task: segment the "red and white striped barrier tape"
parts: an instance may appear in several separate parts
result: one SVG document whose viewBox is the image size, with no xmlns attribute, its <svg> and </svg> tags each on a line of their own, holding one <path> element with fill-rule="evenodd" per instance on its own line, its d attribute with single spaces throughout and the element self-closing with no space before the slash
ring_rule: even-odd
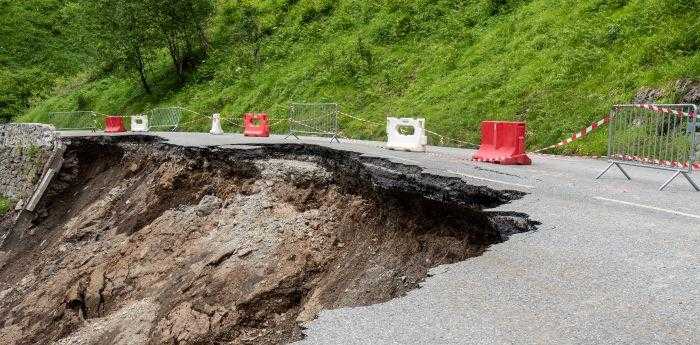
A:
<svg viewBox="0 0 700 345">
<path fill-rule="evenodd" d="M 607 116 L 602 119 L 598 121 L 593 123 L 587 127 L 582 129 L 574 134 L 570 137 L 556 144 L 534 151 L 532 153 L 536 153 L 550 149 L 563 146 L 580 139 L 584 137 L 598 128 L 604 125 L 609 123 L 611 117 Z"/>
<path fill-rule="evenodd" d="M 681 111 L 662 106 L 658 106 L 654 104 L 632 104 L 632 106 L 639 108 L 650 110 L 660 113 L 673 114 L 679 116 L 695 117 L 695 113 L 688 113 Z"/>
<path fill-rule="evenodd" d="M 601 126 L 610 123 L 610 116 L 607 116 L 602 119 L 581 130 L 565 140 L 553 145 L 534 151 L 532 153 L 536 153 L 550 149 L 563 146 L 582 138 L 596 129 Z M 650 110 L 658 113 L 673 114 L 677 116 L 694 118 L 697 115 L 692 112 L 689 113 L 663 106 L 659 106 L 654 104 L 632 104 L 628 106 Z M 622 106 L 616 106 L 615 109 L 620 109 Z"/>
<path fill-rule="evenodd" d="M 692 163 L 666 160 L 662 160 L 645 157 L 636 156 L 630 155 L 623 155 L 617 154 L 612 157 L 628 161 L 636 161 L 649 164 L 661 165 L 661 166 L 681 168 L 691 168 L 694 170 L 700 170 L 700 162 L 696 162 Z"/>
</svg>

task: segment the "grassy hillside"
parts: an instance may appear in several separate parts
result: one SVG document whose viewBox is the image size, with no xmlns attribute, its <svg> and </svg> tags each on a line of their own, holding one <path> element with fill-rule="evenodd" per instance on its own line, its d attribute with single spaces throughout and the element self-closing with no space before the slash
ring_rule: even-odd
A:
<svg viewBox="0 0 700 345">
<path fill-rule="evenodd" d="M 0 121 L 25 113 L 28 108 L 40 104 L 47 98 L 58 95 L 52 91 L 52 86 L 68 82 L 89 65 L 85 63 L 86 50 L 73 46 L 63 31 L 69 21 L 61 13 L 65 3 L 61 0 L 22 1 L 0 0 L 0 63 Z"/>
<path fill-rule="evenodd" d="M 642 86 L 666 90 L 666 101 L 674 101 L 673 83 L 680 78 L 700 79 L 700 5 L 696 0 L 514 0 L 466 1 L 422 0 L 400 3 L 396 1 L 302 0 L 251 2 L 218 0 L 208 31 L 211 37 L 210 55 L 195 68 L 183 85 L 174 77 L 165 52 L 156 55 L 148 66 L 148 75 L 154 85 L 153 95 L 145 94 L 133 75 L 111 70 L 89 60 L 89 56 L 71 66 L 72 56 L 52 46 L 36 48 L 68 68 L 73 78 L 57 78 L 48 84 L 50 92 L 39 94 L 22 112 L 21 121 L 43 121 L 48 111 L 90 109 L 105 113 L 133 113 L 160 105 L 179 105 L 203 113 L 221 112 L 225 116 L 237 116 L 247 110 L 267 110 L 274 116 L 283 116 L 288 101 L 331 101 L 339 103 L 345 112 L 383 123 L 386 115 L 426 117 L 431 130 L 470 142 L 478 142 L 478 123 L 485 119 L 515 119 L 529 122 L 528 146 L 535 148 L 551 144 L 606 114 L 613 103 L 630 101 Z M 372 128 L 360 122 L 342 119 L 344 132 L 356 138 L 382 138 L 383 128 Z M 570 153 L 595 154 L 604 151 L 604 135 L 596 135 L 566 149 Z M 30 63 L 28 68 L 43 69 L 43 62 Z M 204 129 L 207 124 L 191 124 L 191 130 Z"/>
</svg>

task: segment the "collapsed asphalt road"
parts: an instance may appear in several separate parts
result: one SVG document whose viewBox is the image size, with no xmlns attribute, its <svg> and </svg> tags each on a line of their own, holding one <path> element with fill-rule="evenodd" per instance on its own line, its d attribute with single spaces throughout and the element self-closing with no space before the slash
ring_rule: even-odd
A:
<svg viewBox="0 0 700 345">
<path fill-rule="evenodd" d="M 166 144 L 154 136 L 70 138 L 65 164 L 33 217 L 25 217 L 11 229 L 7 220 L 2 223 L 7 236 L 0 250 L 0 342 L 9 344 L 64 343 L 96 344 L 189 343 L 279 344 L 302 339 L 302 327 L 324 310 L 376 304 L 404 295 L 425 279 L 430 268 L 479 256 L 491 245 L 505 241 L 510 235 L 531 230 L 535 224 L 523 213 L 486 211 L 525 196 L 522 192 L 469 185 L 458 178 L 426 174 L 421 168 L 313 145 L 291 144 L 233 147 L 186 147 Z"/>
</svg>

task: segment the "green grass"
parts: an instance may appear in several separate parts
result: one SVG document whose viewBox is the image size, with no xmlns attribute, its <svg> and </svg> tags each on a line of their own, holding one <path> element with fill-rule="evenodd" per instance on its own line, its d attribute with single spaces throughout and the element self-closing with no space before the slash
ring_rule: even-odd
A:
<svg viewBox="0 0 700 345">
<path fill-rule="evenodd" d="M 91 63 L 86 58 L 91 53 L 66 36 L 65 30 L 71 20 L 63 15 L 62 8 L 66 4 L 66 0 L 34 0 L 22 1 L 0 0 L 0 63 L 0 123 L 25 112 L 27 109 L 42 103 L 44 99 L 61 95 L 53 91 L 53 86 L 72 79 Z M 83 82 L 78 87 L 86 87 Z"/>
<path fill-rule="evenodd" d="M 34 103 L 20 118 L 24 121 L 45 121 L 48 111 L 89 109 L 112 114 L 132 114 L 161 105 L 179 105 L 204 114 L 220 112 L 228 118 L 252 110 L 271 112 L 271 116 L 283 117 L 290 101 L 330 101 L 339 103 L 345 112 L 383 124 L 386 115 L 426 117 L 428 129 L 469 142 L 479 142 L 479 122 L 486 119 L 521 120 L 529 123 L 528 147 L 537 148 L 553 144 L 606 115 L 613 104 L 629 102 L 641 87 L 661 88 L 668 95 L 663 101 L 674 102 L 673 83 L 680 78 L 700 79 L 700 25 L 697 0 L 594 0 L 572 1 L 536 0 L 465 1 L 421 0 L 407 3 L 392 1 L 309 0 L 300 2 L 272 1 L 257 6 L 257 24 L 264 37 L 257 42 L 244 39 L 246 33 L 238 28 L 242 15 L 234 2 L 217 2 L 217 12 L 211 23 L 212 49 L 184 85 L 177 84 L 164 51 L 149 66 L 148 74 L 155 87 L 152 96 L 144 93 L 133 76 L 113 72 L 105 74 L 100 66 L 86 67 L 76 76 L 55 82 L 50 95 Z M 564 149 L 564 153 L 601 154 L 606 150 L 604 130 Z M 345 118 L 341 122 L 345 133 L 358 139 L 382 139 L 384 130 Z M 207 123 L 190 123 L 190 130 L 206 130 Z"/>
<path fill-rule="evenodd" d="M 8 198 L 4 196 L 0 195 L 0 216 L 1 216 L 7 213 L 11 208 L 11 200 Z"/>
</svg>

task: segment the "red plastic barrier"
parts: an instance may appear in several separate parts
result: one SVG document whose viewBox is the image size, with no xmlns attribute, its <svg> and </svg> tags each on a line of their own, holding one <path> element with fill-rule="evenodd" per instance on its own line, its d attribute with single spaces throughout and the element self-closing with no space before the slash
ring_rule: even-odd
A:
<svg viewBox="0 0 700 345">
<path fill-rule="evenodd" d="M 122 132 L 126 132 L 126 129 L 124 125 L 123 118 L 119 116 L 109 116 L 105 117 L 105 132 L 113 133 Z"/>
<path fill-rule="evenodd" d="M 270 131 L 268 115 L 265 113 L 256 114 L 252 113 L 248 113 L 244 115 L 244 136 L 255 137 L 269 137 Z M 258 124 L 255 124 L 257 120 Z"/>
<path fill-rule="evenodd" d="M 484 121 L 481 124 L 481 144 L 477 153 L 473 156 L 473 160 L 508 165 L 530 165 L 531 161 L 525 152 L 526 123 L 522 122 Z"/>
</svg>

